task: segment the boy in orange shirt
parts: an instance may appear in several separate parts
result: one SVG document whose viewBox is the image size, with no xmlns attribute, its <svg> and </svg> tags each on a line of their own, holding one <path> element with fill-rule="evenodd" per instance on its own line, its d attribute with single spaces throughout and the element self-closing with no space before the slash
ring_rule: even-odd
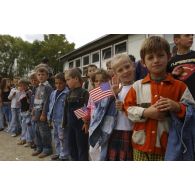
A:
<svg viewBox="0 0 195 195">
<path fill-rule="evenodd" d="M 180 101 L 187 100 L 194 103 L 194 100 L 188 88 L 183 82 L 176 80 L 171 76 L 166 73 L 167 63 L 171 56 L 170 51 L 170 47 L 167 41 L 161 37 L 154 36 L 145 40 L 141 48 L 140 55 L 141 55 L 142 63 L 146 65 L 149 73 L 144 79 L 135 82 L 127 94 L 124 104 L 124 108 L 130 120 L 134 123 L 132 139 L 133 151 L 133 156 L 134 160 L 164 160 L 164 157 L 166 149 L 168 136 L 168 132 L 170 125 L 170 117 L 169 112 L 173 112 L 181 119 L 185 116 L 186 106 Z"/>
</svg>

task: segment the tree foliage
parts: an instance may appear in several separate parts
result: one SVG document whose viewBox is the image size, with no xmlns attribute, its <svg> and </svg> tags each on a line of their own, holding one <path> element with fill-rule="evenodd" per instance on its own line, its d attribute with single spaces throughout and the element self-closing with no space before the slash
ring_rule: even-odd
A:
<svg viewBox="0 0 195 195">
<path fill-rule="evenodd" d="M 41 62 L 44 57 L 48 58 L 50 66 L 52 67 L 55 73 L 62 71 L 63 65 L 59 63 L 58 58 L 63 55 L 73 50 L 75 45 L 74 43 L 69 43 L 64 34 L 46 34 L 43 41 L 36 40 L 32 43 L 23 40 L 17 37 L 13 37 L 9 35 L 0 35 L 0 74 L 4 77 L 23 76 L 27 74 L 37 65 Z"/>
</svg>

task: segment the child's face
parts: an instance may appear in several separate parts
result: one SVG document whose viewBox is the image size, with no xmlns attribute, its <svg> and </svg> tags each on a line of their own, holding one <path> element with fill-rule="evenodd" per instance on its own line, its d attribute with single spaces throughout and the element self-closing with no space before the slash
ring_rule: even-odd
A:
<svg viewBox="0 0 195 195">
<path fill-rule="evenodd" d="M 144 59 L 143 62 L 146 66 L 152 77 L 156 78 L 161 77 L 163 77 L 166 73 L 167 64 L 170 58 L 170 54 L 169 56 L 163 49 L 162 51 L 160 51 L 156 53 L 154 53 L 146 54 Z"/>
<path fill-rule="evenodd" d="M 33 78 L 31 79 L 30 80 L 30 81 L 33 87 L 34 85 L 34 87 L 37 86 L 38 86 L 39 82 L 37 79 L 38 78 Z"/>
<path fill-rule="evenodd" d="M 56 89 L 60 91 L 64 90 L 66 83 L 60 79 L 55 79 L 55 85 Z"/>
<path fill-rule="evenodd" d="M 37 72 L 37 78 L 40 83 L 45 83 L 43 82 L 47 81 L 48 77 L 48 74 L 45 72 Z"/>
<path fill-rule="evenodd" d="M 27 87 L 25 84 L 21 83 L 18 85 L 18 90 L 22 92 L 22 91 L 26 91 Z"/>
<path fill-rule="evenodd" d="M 93 74 L 97 69 L 96 67 L 89 67 L 88 70 L 88 74 L 87 74 L 90 79 Z"/>
<path fill-rule="evenodd" d="M 100 86 L 101 83 L 106 82 L 103 80 L 103 76 L 100 74 L 96 74 L 94 84 L 95 88 Z"/>
<path fill-rule="evenodd" d="M 107 66 L 107 70 L 108 74 L 112 77 L 114 76 L 114 72 L 112 68 L 111 69 L 111 64 L 108 64 Z"/>
<path fill-rule="evenodd" d="M 115 72 L 116 75 L 122 84 L 127 84 L 127 85 L 131 83 L 134 79 L 134 69 L 135 71 L 133 63 L 128 62 L 124 61 L 120 61 L 122 62 L 116 67 Z"/>
<path fill-rule="evenodd" d="M 73 89 L 77 87 L 80 82 L 79 82 L 78 78 L 74 77 L 76 78 L 69 77 L 71 76 L 67 76 L 65 77 L 66 83 L 70 89 Z"/>
<path fill-rule="evenodd" d="M 192 47 L 193 41 L 193 35 L 191 34 L 181 34 L 179 38 L 175 38 L 174 41 L 175 43 L 178 47 L 184 49 L 182 48 L 186 49 L 190 49 L 191 45 Z"/>
</svg>

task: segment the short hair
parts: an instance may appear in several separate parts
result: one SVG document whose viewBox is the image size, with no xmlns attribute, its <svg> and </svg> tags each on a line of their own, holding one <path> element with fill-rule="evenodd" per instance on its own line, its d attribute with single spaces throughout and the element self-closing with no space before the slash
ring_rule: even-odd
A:
<svg viewBox="0 0 195 195">
<path fill-rule="evenodd" d="M 129 57 L 131 60 L 131 61 L 135 63 L 136 59 L 133 55 L 130 54 Z"/>
<path fill-rule="evenodd" d="M 92 67 L 96 68 L 98 67 L 94 64 L 90 64 L 90 66 L 89 64 L 87 68 L 94 68 Z"/>
<path fill-rule="evenodd" d="M 49 74 L 49 72 L 47 68 L 43 66 L 41 66 L 35 69 L 37 74 L 39 72 L 43 73 L 44 71 L 48 76 Z"/>
<path fill-rule="evenodd" d="M 163 50 L 168 54 L 166 55 L 170 55 L 170 46 L 168 42 L 163 38 L 159 36 L 152 36 L 148 38 L 144 40 L 144 41 L 141 47 L 140 54 L 141 59 L 144 60 L 144 59 L 147 53 L 148 54 L 153 53 L 157 53 L 159 51 Z"/>
<path fill-rule="evenodd" d="M 115 72 L 115 69 L 122 63 L 120 62 L 125 63 L 123 62 L 128 63 L 129 63 L 133 65 L 133 63 L 127 54 L 119 54 L 115 56 L 114 56 L 111 61 L 111 67 Z"/>
<path fill-rule="evenodd" d="M 180 38 L 181 36 L 181 34 L 174 34 L 173 36 L 174 40 L 176 38 Z"/>
<path fill-rule="evenodd" d="M 60 81 L 66 82 L 65 79 L 64 74 L 62 73 L 57 73 L 54 78 L 57 79 L 62 80 Z"/>
<path fill-rule="evenodd" d="M 83 82 L 81 74 L 78 70 L 77 68 L 73 68 L 65 72 L 65 80 L 67 76 L 73 78 L 78 78 L 80 82 Z"/>
<path fill-rule="evenodd" d="M 34 72 L 30 74 L 29 79 L 37 79 L 36 72 Z"/>
<path fill-rule="evenodd" d="M 80 73 L 82 76 L 82 72 L 81 68 L 77 67 L 76 68 Z"/>
<path fill-rule="evenodd" d="M 22 84 L 28 87 L 29 85 L 29 81 L 26 79 L 21 79 L 18 81 L 18 85 Z"/>
<path fill-rule="evenodd" d="M 96 75 L 100 74 L 101 76 L 102 74 L 102 78 L 104 82 L 106 82 L 110 80 L 111 78 L 111 77 L 106 70 L 102 69 L 97 69 L 93 74 L 91 79 L 94 84 Z"/>
</svg>

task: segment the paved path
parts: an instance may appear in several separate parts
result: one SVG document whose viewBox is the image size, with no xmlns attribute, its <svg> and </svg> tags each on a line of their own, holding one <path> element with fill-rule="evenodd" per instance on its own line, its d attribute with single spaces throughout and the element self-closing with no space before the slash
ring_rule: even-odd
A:
<svg viewBox="0 0 195 195">
<path fill-rule="evenodd" d="M 0 131 L 0 160 L 3 161 L 41 161 L 39 160 L 44 161 L 50 160 L 50 157 L 47 157 L 43 159 L 38 159 L 40 158 L 31 156 L 31 154 L 33 151 L 33 149 L 29 148 L 25 148 L 24 146 L 18 145 L 17 144 L 19 137 L 11 137 L 10 134 L 7 133 L 3 131 Z"/>
</svg>

